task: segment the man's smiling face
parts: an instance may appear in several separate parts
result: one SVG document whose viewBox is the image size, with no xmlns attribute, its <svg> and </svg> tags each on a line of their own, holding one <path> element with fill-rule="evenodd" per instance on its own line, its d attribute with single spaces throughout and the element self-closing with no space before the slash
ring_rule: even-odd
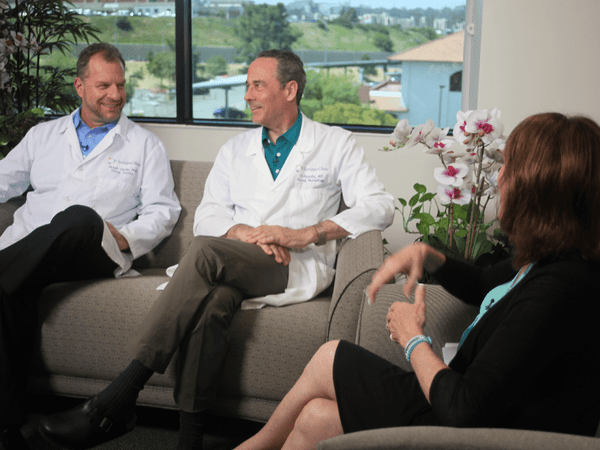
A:
<svg viewBox="0 0 600 450">
<path fill-rule="evenodd" d="M 289 109 L 289 103 L 286 99 L 286 88 L 282 87 L 277 76 L 278 62 L 275 58 L 266 57 L 257 59 L 249 66 L 247 81 L 247 90 L 245 98 L 252 112 L 252 121 L 269 129 L 277 129 L 287 109 Z"/>
<path fill-rule="evenodd" d="M 105 61 L 102 54 L 95 54 L 90 59 L 83 79 L 78 76 L 75 80 L 75 87 L 82 100 L 81 115 L 82 120 L 89 126 L 93 128 L 118 120 L 126 101 L 124 69 L 119 61 Z"/>
</svg>

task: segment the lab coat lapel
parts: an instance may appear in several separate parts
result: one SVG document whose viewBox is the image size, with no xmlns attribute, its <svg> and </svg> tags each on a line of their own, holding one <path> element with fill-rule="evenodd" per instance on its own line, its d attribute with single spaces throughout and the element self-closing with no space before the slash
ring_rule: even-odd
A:
<svg viewBox="0 0 600 450">
<path fill-rule="evenodd" d="M 69 147 L 69 157 L 71 162 L 78 166 L 83 163 L 84 159 L 81 152 L 81 148 L 73 120 L 73 117 L 76 111 L 72 113 L 66 119 L 63 128 L 59 131 L 64 134 L 68 143 Z"/>
<path fill-rule="evenodd" d="M 272 184 L 273 179 L 266 161 L 264 154 L 264 149 L 262 145 L 262 126 L 255 131 L 247 150 L 246 155 L 253 158 L 253 163 L 259 172 L 261 180 L 268 180 L 267 184 Z"/>
<path fill-rule="evenodd" d="M 312 129 L 312 125 L 307 118 L 303 116 L 301 131 L 296 145 L 292 149 L 285 162 L 280 173 L 274 183 L 274 188 L 276 188 L 287 181 L 291 177 L 297 176 L 297 166 L 302 166 L 307 154 L 314 150 L 314 134 Z"/>
</svg>

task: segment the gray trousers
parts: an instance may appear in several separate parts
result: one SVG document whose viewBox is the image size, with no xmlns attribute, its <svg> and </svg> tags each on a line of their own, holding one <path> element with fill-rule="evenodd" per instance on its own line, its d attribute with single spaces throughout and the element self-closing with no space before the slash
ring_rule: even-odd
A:
<svg viewBox="0 0 600 450">
<path fill-rule="evenodd" d="M 176 371 L 175 401 L 181 410 L 188 412 L 197 412 L 209 409 L 214 405 L 221 372 L 229 340 L 229 326 L 236 310 L 243 299 L 283 292 L 288 284 L 288 267 L 278 263 L 258 246 L 231 239 L 199 236 L 195 238 L 182 259 L 170 282 L 155 302 L 128 345 L 126 350 L 139 362 L 159 373 L 164 373 L 175 353 L 179 349 Z"/>
</svg>

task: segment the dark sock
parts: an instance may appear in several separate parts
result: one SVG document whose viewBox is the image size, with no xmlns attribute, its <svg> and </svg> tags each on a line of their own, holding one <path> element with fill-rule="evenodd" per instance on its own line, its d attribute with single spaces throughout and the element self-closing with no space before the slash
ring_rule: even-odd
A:
<svg viewBox="0 0 600 450">
<path fill-rule="evenodd" d="M 148 380 L 155 372 L 148 368 L 138 361 L 134 359 L 127 368 L 106 388 L 97 395 L 100 401 L 107 409 L 106 414 L 114 420 L 118 421 L 127 419 L 132 413 L 139 394 Z"/>
<path fill-rule="evenodd" d="M 207 412 L 205 411 L 194 413 L 185 412 L 180 410 L 180 426 L 177 450 L 201 450 L 202 446 L 204 430 L 207 416 Z"/>
</svg>

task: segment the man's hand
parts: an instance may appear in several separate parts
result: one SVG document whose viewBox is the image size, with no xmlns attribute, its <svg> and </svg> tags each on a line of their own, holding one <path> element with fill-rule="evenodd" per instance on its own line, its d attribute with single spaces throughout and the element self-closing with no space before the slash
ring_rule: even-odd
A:
<svg viewBox="0 0 600 450">
<path fill-rule="evenodd" d="M 267 255 L 272 255 L 278 263 L 280 263 L 286 266 L 291 262 L 291 256 L 287 247 L 275 242 L 269 242 L 267 239 L 259 243 L 255 236 L 258 229 L 263 227 L 255 228 L 243 224 L 239 224 L 232 227 L 223 237 L 230 239 L 234 239 L 253 244 L 259 245 Z"/>
<path fill-rule="evenodd" d="M 291 262 L 291 256 L 289 251 L 287 248 L 280 246 L 276 244 L 257 244 L 262 248 L 265 253 L 269 255 L 273 255 L 276 261 L 286 266 Z"/>
<path fill-rule="evenodd" d="M 110 231 L 112 235 L 115 239 L 118 245 L 120 251 L 124 251 L 130 248 L 127 240 L 123 237 L 111 223 L 107 222 L 106 222 Z"/>
<path fill-rule="evenodd" d="M 293 248 L 300 249 L 309 245 L 315 241 L 316 232 L 313 227 L 304 228 L 299 230 L 278 226 L 261 225 L 249 233 L 248 238 L 250 243 L 264 244 L 276 244 L 286 248 Z"/>
</svg>

